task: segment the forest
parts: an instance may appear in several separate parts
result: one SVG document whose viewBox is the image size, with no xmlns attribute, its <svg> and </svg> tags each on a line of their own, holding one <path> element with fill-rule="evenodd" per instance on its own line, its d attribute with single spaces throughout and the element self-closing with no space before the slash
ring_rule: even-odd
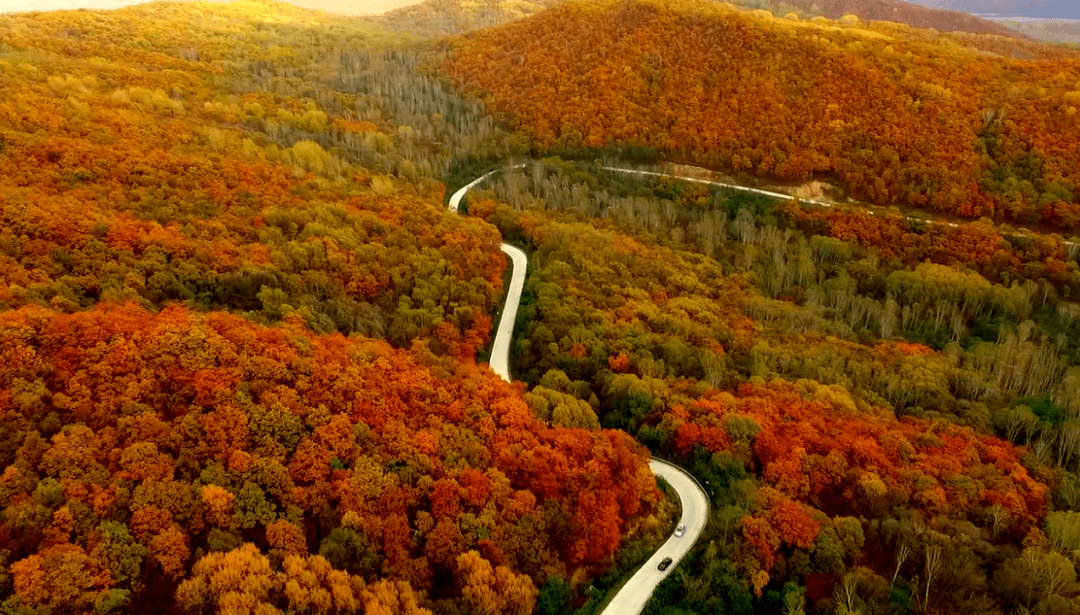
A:
<svg viewBox="0 0 1080 615">
<path fill-rule="evenodd" d="M 727 171 L 798 184 L 814 178 L 836 180 L 854 197 L 878 205 L 901 205 L 968 219 L 984 217 L 1013 224 L 1043 225 L 1067 236 L 1077 234 L 1080 210 L 1077 106 L 1080 102 L 1080 57 L 1074 52 L 992 35 L 938 34 L 890 22 L 874 22 L 783 19 L 700 1 L 566 2 L 528 19 L 471 34 L 456 42 L 442 66 L 461 87 L 478 94 L 535 140 L 541 152 L 550 147 L 589 148 L 631 144 L 655 148 L 666 157 Z"/>
<path fill-rule="evenodd" d="M 925 29 L 931 28 L 945 32 L 961 32 L 975 34 L 991 34 L 1006 37 L 1025 38 L 1029 35 L 1040 40 L 1044 38 L 1030 33 L 1033 29 L 1030 24 L 1011 22 L 1006 25 L 957 11 L 936 9 L 909 2 L 899 2 L 892 0 L 739 0 L 729 3 L 743 8 L 768 10 L 774 14 L 810 19 L 817 17 L 840 19 L 847 15 L 853 15 L 865 20 L 885 20 Z M 479 29 L 499 25 L 533 15 L 555 4 L 559 0 L 525 0 L 512 2 L 493 0 L 427 0 L 371 18 L 380 28 L 423 37 L 437 37 L 452 34 L 462 34 Z"/>
<path fill-rule="evenodd" d="M 522 139 L 497 127 L 476 102 L 463 98 L 423 71 L 419 49 L 387 49 L 380 32 L 286 5 L 240 2 L 227 5 L 154 5 L 103 13 L 53 13 L 0 19 L 0 340 L 6 358 L 0 371 L 0 598 L 3 613 L 432 613 L 527 613 L 571 582 L 594 579 L 660 538 L 673 511 L 657 490 L 642 448 L 622 432 L 549 427 L 532 416 L 520 393 L 474 361 L 488 342 L 505 266 L 494 226 L 445 212 L 442 178 L 465 161 L 519 152 Z"/>
<path fill-rule="evenodd" d="M 619 432 L 545 427 L 497 376 L 472 364 L 436 357 L 423 347 L 407 352 L 372 339 L 312 333 L 297 316 L 272 329 L 223 312 L 199 313 L 175 305 L 153 314 L 134 304 L 111 304 L 69 315 L 34 306 L 3 312 L 0 345 L 11 360 L 4 366 L 4 471 L 0 479 L 6 584 L 15 590 L 4 606 L 13 612 L 59 613 L 170 608 L 173 586 L 177 606 L 186 611 L 267 612 L 343 612 L 363 607 L 363 612 L 422 613 L 420 598 L 480 612 L 531 613 L 540 583 L 580 573 L 607 560 L 627 533 L 644 532 L 656 504 L 656 485 L 633 440 Z"/>
<path fill-rule="evenodd" d="M 374 613 L 390 615 L 593 615 L 677 525 L 679 501 L 647 468 L 650 455 L 680 463 L 705 487 L 712 507 L 705 534 L 659 588 L 645 611 L 651 615 L 1064 614 L 1080 612 L 1080 249 L 1076 133 L 1080 78 L 1075 53 L 1028 41 L 853 20 L 787 19 L 689 0 L 537 4 L 439 2 L 383 19 L 343 18 L 262 0 L 4 16 L 0 21 L 0 371 L 0 615 L 91 613 Z M 604 167 L 672 168 L 664 163 L 697 163 L 749 185 L 827 181 L 838 188 L 832 208 L 655 176 L 642 180 Z M 483 362 L 504 294 L 503 240 L 524 248 L 530 261 L 511 352 L 514 383 L 504 383 Z M 446 211 L 446 194 L 494 169 L 503 169 L 469 195 L 463 216 Z"/>
<path fill-rule="evenodd" d="M 978 238 L 1021 263 L 1027 253 L 983 227 L 943 230 L 933 244 L 948 265 L 888 252 L 889 242 L 862 242 L 856 234 L 836 234 L 796 204 L 768 202 L 768 198 L 667 180 L 634 180 L 589 166 L 548 159 L 502 174 L 468 208 L 531 250 L 531 268 L 515 338 L 514 371 L 533 386 L 526 400 L 541 417 L 555 404 L 589 404 L 601 426 L 627 430 L 659 456 L 679 460 L 711 485 L 713 534 L 681 581 L 669 580 L 667 600 L 690 612 L 780 612 L 786 600 L 817 608 L 816 612 L 1009 612 L 1012 604 L 1042 612 L 1071 612 L 1080 588 L 1071 582 L 1038 590 L 1034 568 L 1073 557 L 1058 531 L 1076 519 L 1080 458 L 1079 424 L 1076 310 L 1038 270 L 1016 269 L 1007 285 L 965 267 Z M 1038 600 L 1018 600 L 1020 590 L 1046 593 Z M 850 593 L 842 605 L 836 588 Z M 660 597 L 653 612 L 666 612 Z M 1076 579 L 1072 561 L 1064 570 Z"/>
</svg>

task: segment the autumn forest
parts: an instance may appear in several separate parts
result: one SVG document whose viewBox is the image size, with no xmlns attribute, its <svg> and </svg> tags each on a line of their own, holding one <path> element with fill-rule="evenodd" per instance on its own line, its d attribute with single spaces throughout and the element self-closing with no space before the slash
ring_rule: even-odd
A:
<svg viewBox="0 0 1080 615">
<path fill-rule="evenodd" d="M 0 14 L 0 615 L 123 614 L 599 615 L 610 598 L 676 528 L 681 500 L 649 468 L 650 456 L 680 464 L 704 487 L 710 506 L 704 533 L 655 591 L 647 615 L 788 615 L 1059 614 L 1080 613 L 1080 397 L 1080 57 L 1077 52 L 1000 34 L 946 33 L 882 21 L 777 14 L 696 0 L 602 0 L 465 6 L 434 0 L 375 19 L 334 16 L 265 0 L 226 3 L 151 3 L 118 10 Z M 511 270 L 501 242 L 521 247 L 530 258 L 510 351 L 511 383 L 487 365 Z M 491 170 L 456 214 L 445 207 L 448 194 Z M 791 195 L 780 199 L 739 189 L 757 186 Z"/>
</svg>

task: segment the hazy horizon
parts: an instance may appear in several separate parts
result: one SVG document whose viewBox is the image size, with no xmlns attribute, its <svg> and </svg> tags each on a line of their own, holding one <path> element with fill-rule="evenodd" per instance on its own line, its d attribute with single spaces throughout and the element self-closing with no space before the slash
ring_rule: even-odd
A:
<svg viewBox="0 0 1080 615">
<path fill-rule="evenodd" d="M 1080 4 L 1073 0 L 907 0 L 913 3 L 929 7 L 961 11 L 981 16 L 998 18 L 1015 17 L 1030 19 L 1080 19 Z M 153 0 L 0 0 L 0 13 L 84 9 L 115 9 L 142 3 Z M 424 0 L 347 0 L 343 1 L 327 0 L 281 0 L 294 5 L 333 13 L 357 15 L 374 15 L 418 3 Z M 206 0 L 214 2 L 227 2 L 232 0 Z M 194 0 L 174 0 L 185 2 Z"/>
<path fill-rule="evenodd" d="M 38 11 L 50 11 L 84 9 L 110 10 L 157 0 L 0 0 L 0 13 L 12 13 Z M 327 12 L 356 15 L 374 15 L 421 2 L 423 0 L 280 0 L 287 3 L 306 8 L 322 10 Z M 233 0 L 204 0 L 211 2 L 228 2 Z M 195 0 L 171 0 L 181 2 L 187 2 Z"/>
<path fill-rule="evenodd" d="M 1006 17 L 1022 17 L 1032 19 L 1080 19 L 1080 4 L 1075 0 L 906 0 L 913 3 L 933 8 L 953 10 L 985 16 Z"/>
</svg>

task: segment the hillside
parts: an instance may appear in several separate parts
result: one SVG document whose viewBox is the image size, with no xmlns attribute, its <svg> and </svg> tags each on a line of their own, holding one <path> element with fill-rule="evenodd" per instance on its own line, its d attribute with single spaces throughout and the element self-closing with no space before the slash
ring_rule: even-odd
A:
<svg viewBox="0 0 1080 615">
<path fill-rule="evenodd" d="M 847 14 L 858 16 L 861 20 L 889 21 L 926 29 L 932 28 L 944 32 L 965 32 L 975 34 L 989 34 L 1003 36 L 1016 36 L 1016 32 L 1003 25 L 956 10 L 947 10 L 951 7 L 932 8 L 899 0 L 785 0 L 784 5 L 821 15 L 831 19 L 839 19 Z"/>
<path fill-rule="evenodd" d="M 1074 544 L 1060 528 L 1075 521 L 1078 450 L 1072 437 L 1078 414 L 1080 311 L 1041 282 L 993 283 L 965 267 L 966 254 L 900 260 L 884 247 L 859 245 L 851 232 L 831 237 L 827 226 L 801 222 L 790 206 L 752 195 L 664 179 L 639 180 L 549 158 L 503 174 L 469 204 L 469 211 L 499 226 L 504 237 L 527 246 L 534 264 L 522 304 L 512 370 L 532 386 L 525 400 L 541 418 L 556 404 L 587 403 L 596 408 L 602 425 L 626 430 L 660 456 L 679 459 L 703 482 L 712 500 L 715 537 L 682 567 L 688 576 L 661 584 L 648 613 L 675 607 L 693 613 L 783 612 L 786 603 L 827 612 L 840 591 L 851 591 L 848 604 L 868 612 L 1006 613 L 1025 601 L 1022 578 L 1034 569 L 1024 561 L 1058 561 L 1060 544 Z M 955 236 L 928 237 L 928 244 L 964 251 L 980 243 L 1003 257 L 1008 242 L 965 228 Z M 1073 585 L 1030 604 L 1070 612 L 1080 598 Z M 942 563 L 928 579 L 922 564 L 927 552 Z M 903 232 L 920 237 L 927 230 L 909 226 Z"/>
<path fill-rule="evenodd" d="M 136 301 L 153 309 L 180 300 L 204 309 L 238 311 L 267 324 L 296 312 L 316 331 L 383 335 L 401 345 L 434 337 L 436 324 L 447 343 L 465 343 L 464 356 L 486 342 L 504 265 L 495 230 L 444 212 L 437 181 L 463 137 L 478 146 L 476 131 L 442 121 L 436 129 L 428 116 L 460 109 L 459 122 L 473 122 L 462 101 L 433 93 L 424 115 L 392 98 L 358 95 L 367 84 L 409 77 L 411 56 L 385 62 L 360 30 L 343 35 L 363 44 L 337 62 L 351 62 L 355 68 L 335 71 L 338 91 L 311 72 L 330 51 L 304 45 L 302 22 L 330 24 L 334 18 L 281 5 L 235 3 L 213 7 L 222 19 L 265 15 L 280 30 L 247 47 L 221 45 L 235 34 L 214 28 L 215 16 L 173 5 L 147 6 L 106 14 L 61 13 L 6 19 L 0 138 L 4 223 L 0 299 L 6 307 L 45 302 L 62 311 L 83 309 L 101 301 Z M 108 32 L 138 24 L 157 47 L 140 37 L 117 45 Z M 268 68 L 275 55 L 285 56 L 280 67 Z"/>
<path fill-rule="evenodd" d="M 0 505 L 4 506 L 3 546 L 7 605 L 59 613 L 117 609 L 228 612 L 231 599 L 301 611 L 331 600 L 339 610 L 363 603 L 365 610 L 421 614 L 437 599 L 524 615 L 532 610 L 539 584 L 610 558 L 632 519 L 635 524 L 657 499 L 651 474 L 633 442 L 621 433 L 545 428 L 519 397 L 494 375 L 471 364 L 449 362 L 438 370 L 384 343 L 355 337 L 312 335 L 296 318 L 273 330 L 224 314 L 199 314 L 174 306 L 155 314 L 132 305 L 115 305 L 67 316 L 37 306 L 0 314 L 0 347 L 11 360 L 0 371 L 4 429 Z M 284 563 L 285 574 L 270 570 L 270 562 Z"/>
<path fill-rule="evenodd" d="M 234 612 L 238 603 L 261 612 L 532 612 L 542 590 L 597 578 L 657 539 L 668 515 L 641 447 L 624 434 L 541 423 L 531 414 L 520 392 L 477 363 L 503 292 L 498 230 L 489 224 L 445 211 L 441 178 L 464 159 L 517 148 L 477 107 L 418 70 L 417 49 L 388 53 L 382 44 L 392 37 L 355 22 L 267 1 L 226 4 L 147 5 L 111 12 L 46 13 L 0 19 L 0 349 L 0 574 L 1 609 L 19 613 Z"/>
<path fill-rule="evenodd" d="M 268 1 L 158 4 L 108 12 L 46 13 L 0 18 L 0 360 L 0 614 L 592 615 L 674 531 L 680 504 L 648 468 L 650 454 L 686 467 L 709 498 L 708 523 L 683 560 L 668 569 L 646 615 L 1080 613 L 1080 268 L 1078 244 L 996 223 L 1038 224 L 1064 232 L 1080 223 L 1076 136 L 1080 81 L 1077 54 L 1012 37 L 919 30 L 894 23 L 790 19 L 692 0 L 541 4 L 444 2 L 413 25 L 450 32 L 518 13 L 515 22 L 442 40 L 403 34 L 387 21 L 341 17 Z M 511 384 L 482 363 L 505 295 L 504 241 L 526 252 L 525 283 L 511 341 Z M 740 183 L 800 184 L 816 179 L 837 203 L 822 208 L 746 190 Z M 447 211 L 446 196 L 480 177 L 457 214 Z M 680 175 L 720 176 L 687 161 L 726 171 L 725 185 L 684 181 Z M 910 205 L 955 217 L 955 226 L 930 222 Z M 897 207 L 869 208 L 846 194 Z"/>
<path fill-rule="evenodd" d="M 673 3 L 631 2 L 565 3 L 533 17 L 465 38 L 443 65 L 461 87 L 481 94 L 500 112 L 532 135 L 539 149 L 634 144 L 655 148 L 668 157 L 792 183 L 818 178 L 838 180 L 854 196 L 879 205 L 908 205 L 957 216 L 1051 225 L 1067 236 L 1078 231 L 1080 159 L 1072 144 L 1080 135 L 1074 107 L 1080 102 L 1080 62 L 1074 54 L 1032 44 L 1025 53 L 1038 59 L 1011 60 L 987 52 L 1015 47 L 1015 40 L 975 35 L 941 35 L 885 23 L 797 22 L 695 2 Z"/>
<path fill-rule="evenodd" d="M 824 2 L 811 0 L 786 0 L 779 2 L 768 0 L 742 0 L 731 4 L 750 9 L 768 9 L 779 15 L 795 10 L 807 16 L 824 16 L 835 20 L 851 13 L 865 20 L 881 20 L 904 24 L 919 28 L 932 28 L 947 32 L 965 32 L 975 34 L 990 34 L 1009 37 L 1022 37 L 1016 30 L 966 13 L 932 8 L 898 0 L 829 0 Z M 544 0 L 507 2 L 491 0 L 476 2 L 464 2 L 460 0 L 426 0 L 387 13 L 377 18 L 378 24 L 389 29 L 428 36 L 464 33 L 513 21 L 537 13 L 548 7 L 558 4 L 559 0 Z"/>
</svg>

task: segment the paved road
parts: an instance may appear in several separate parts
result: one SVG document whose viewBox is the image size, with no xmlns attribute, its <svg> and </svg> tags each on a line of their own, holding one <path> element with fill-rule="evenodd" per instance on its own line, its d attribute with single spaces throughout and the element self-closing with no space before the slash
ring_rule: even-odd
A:
<svg viewBox="0 0 1080 615">
<path fill-rule="evenodd" d="M 640 176 L 659 177 L 668 177 L 688 182 L 728 188 L 739 191 L 759 194 L 785 200 L 797 198 L 800 203 L 806 203 L 828 208 L 835 207 L 836 203 L 796 197 L 792 195 L 764 190 L 728 183 L 660 172 L 639 170 L 621 167 L 599 166 L 603 170 Z M 920 221 L 930 224 L 940 225 L 959 229 L 960 224 L 946 220 L 936 219 L 931 217 L 905 216 L 909 219 Z M 1015 237 L 1029 236 L 1036 233 L 1025 228 L 1020 228 L 1018 233 L 1002 234 L 1002 236 Z M 1077 242 L 1062 239 L 1062 245 L 1069 247 L 1075 247 L 1080 246 Z M 872 209 L 863 209 L 868 215 L 876 216 L 880 213 Z M 509 168 L 517 168 L 524 165 L 517 165 Z M 858 204 L 852 203 L 849 205 L 858 206 Z M 699 167 L 693 167 L 706 171 L 708 171 Z"/>
<path fill-rule="evenodd" d="M 675 490 L 680 500 L 682 512 L 678 525 L 686 525 L 686 533 L 681 537 L 671 536 L 629 580 L 607 606 L 601 615 L 639 615 L 658 584 L 669 574 L 692 547 L 704 529 L 708 517 L 709 505 L 707 496 L 692 477 L 681 469 L 669 463 L 654 459 L 650 463 L 650 467 L 656 475 L 664 478 Z M 490 362 L 491 368 L 506 381 L 511 381 L 508 364 L 509 347 L 523 288 L 527 262 L 525 252 L 504 242 L 500 247 L 511 259 L 512 271 L 511 282 L 492 348 Z M 464 186 L 451 196 L 448 206 L 451 211 L 458 212 L 462 200 L 468 191 L 495 173 L 510 168 L 521 168 L 524 164 L 491 171 Z M 673 563 L 664 571 L 658 570 L 658 565 L 666 557 L 672 557 Z M 629 170 L 610 168 L 621 172 L 637 172 Z"/>
<path fill-rule="evenodd" d="M 640 170 L 620 167 L 600 166 L 601 170 L 637 175 L 655 177 L 668 177 L 688 182 L 728 188 L 740 191 L 749 192 L 786 200 L 795 199 L 792 195 L 764 190 L 733 184 L 666 173 Z M 833 207 L 834 204 L 826 202 L 800 198 L 799 201 L 803 203 L 809 203 L 825 207 Z M 870 214 L 875 215 L 871 210 Z"/>
<path fill-rule="evenodd" d="M 600 615 L 638 615 L 642 611 L 658 584 L 671 573 L 679 562 L 690 550 L 704 529 L 709 513 L 708 497 L 693 478 L 680 468 L 663 461 L 652 459 L 649 466 L 656 475 L 664 478 L 677 492 L 683 509 L 679 524 L 688 527 L 682 537 L 671 536 L 628 581 Z M 658 565 L 666 557 L 672 557 L 673 563 L 664 571 L 658 570 Z"/>
<path fill-rule="evenodd" d="M 511 381 L 508 358 L 511 339 L 525 279 L 527 264 L 526 254 L 516 247 L 503 243 L 500 248 L 511 259 L 512 273 L 509 288 L 492 347 L 489 363 L 492 369 L 507 382 Z M 463 198 L 468 191 L 493 174 L 506 169 L 496 169 L 474 180 L 454 193 L 450 198 L 448 208 L 457 213 Z"/>
<path fill-rule="evenodd" d="M 639 615 L 660 582 L 669 575 L 698 539 L 706 524 L 709 511 L 708 498 L 691 476 L 676 466 L 653 458 L 649 465 L 655 474 L 664 478 L 677 491 L 682 507 L 682 515 L 678 525 L 686 525 L 687 529 L 683 537 L 671 536 L 630 579 L 608 605 L 601 615 Z M 508 358 L 509 346 L 524 281 L 527 256 L 519 249 L 504 243 L 501 250 L 512 259 L 512 278 L 506 302 L 493 345 L 490 363 L 494 371 L 509 382 Z M 669 177 L 685 181 L 729 188 L 789 200 L 791 195 L 720 182 L 672 174 L 617 167 L 603 166 L 602 170 L 636 175 Z M 449 208 L 456 212 L 464 195 L 475 186 L 497 172 L 524 167 L 524 163 L 494 170 L 474 180 L 453 194 L 449 202 Z M 673 563 L 664 571 L 658 570 L 658 565 L 666 557 L 672 557 Z M 824 207 L 834 207 L 832 203 L 803 199 L 798 200 Z M 925 220 L 929 223 L 957 227 L 956 223 L 947 221 Z M 877 212 L 867 210 L 872 216 Z M 1066 246 L 1074 244 L 1065 240 Z"/>
<path fill-rule="evenodd" d="M 508 357 L 511 339 L 525 279 L 527 264 L 526 254 L 518 248 L 503 242 L 500 249 L 510 257 L 512 265 L 512 275 L 502 314 L 493 343 L 489 363 L 492 369 L 508 383 L 512 380 L 509 370 Z"/>
</svg>

